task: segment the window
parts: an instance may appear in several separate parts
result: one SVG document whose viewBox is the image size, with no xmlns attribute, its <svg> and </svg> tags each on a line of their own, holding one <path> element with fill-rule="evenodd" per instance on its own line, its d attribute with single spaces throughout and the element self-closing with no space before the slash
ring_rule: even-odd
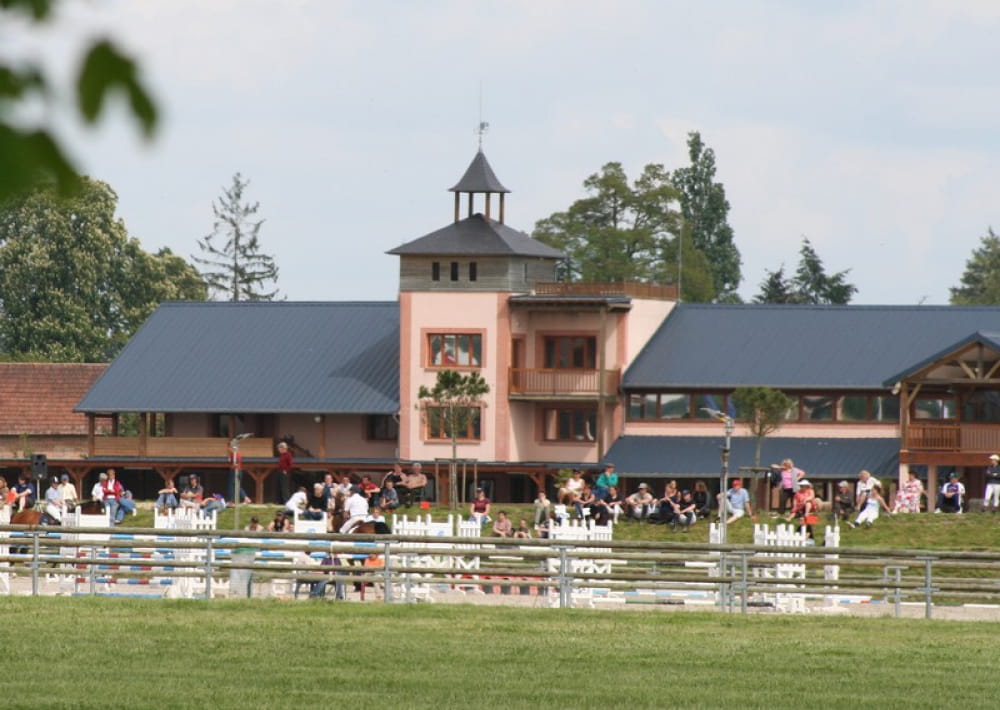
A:
<svg viewBox="0 0 1000 710">
<path fill-rule="evenodd" d="M 869 398 L 864 395 L 857 395 L 853 396 L 845 396 L 840 399 L 838 407 L 838 420 L 849 422 L 858 422 L 865 421 L 869 418 L 868 409 Z"/>
<path fill-rule="evenodd" d="M 366 437 L 368 440 L 387 441 L 394 441 L 398 440 L 399 429 L 396 417 L 392 415 L 368 415 L 366 422 Z"/>
<path fill-rule="evenodd" d="M 928 397 L 922 397 L 917 399 L 914 404 L 914 419 L 953 419 L 955 416 L 955 398 L 950 396 L 936 398 Z"/>
<path fill-rule="evenodd" d="M 692 417 L 699 419 L 714 419 L 714 415 L 705 410 L 709 409 L 735 415 L 735 411 L 730 411 L 728 395 L 724 394 L 696 393 L 692 395 L 693 402 L 692 409 Z"/>
<path fill-rule="evenodd" d="M 469 262 L 468 269 L 469 281 L 473 282 L 477 281 L 478 271 L 477 262 Z"/>
<path fill-rule="evenodd" d="M 650 393 L 651 394 L 631 394 L 629 397 L 629 418 L 633 420 L 654 419 L 657 417 L 657 407 L 658 395 Z"/>
<path fill-rule="evenodd" d="M 992 390 L 981 390 L 973 393 L 966 398 L 963 405 L 963 420 L 970 422 L 1000 422 L 1000 392 Z"/>
<path fill-rule="evenodd" d="M 802 419 L 806 421 L 832 421 L 834 412 L 835 398 L 824 396 L 803 396 L 801 399 L 802 413 Z"/>
<path fill-rule="evenodd" d="M 900 402 L 898 397 L 894 396 L 872 396 L 871 419 L 875 421 L 898 422 Z"/>
<path fill-rule="evenodd" d="M 451 262 L 450 267 L 450 281 L 459 281 L 459 262 Z"/>
<path fill-rule="evenodd" d="M 433 281 L 440 281 L 441 270 L 440 267 L 440 262 L 432 262 L 432 272 L 431 277 Z"/>
<path fill-rule="evenodd" d="M 544 356 L 545 368 L 552 369 L 596 369 L 596 337 L 590 336 L 549 336 L 544 339 Z"/>
<path fill-rule="evenodd" d="M 674 393 L 660 393 L 660 419 L 685 419 L 690 418 L 690 403 L 688 394 Z"/>
<path fill-rule="evenodd" d="M 570 441 L 591 442 L 595 439 L 597 413 L 596 409 L 580 408 L 568 408 L 558 409 L 552 408 L 543 410 L 543 438 L 547 441 Z"/>
<path fill-rule="evenodd" d="M 460 333 L 448 334 L 439 334 L 433 333 L 428 335 L 428 365 L 434 367 L 448 367 L 452 366 L 467 367 L 477 367 L 481 366 L 482 338 L 481 334 L 464 334 Z"/>
<path fill-rule="evenodd" d="M 470 408 L 458 408 L 455 418 L 455 424 L 457 432 L 457 440 L 481 440 L 481 410 L 477 407 Z M 451 440 L 451 431 L 447 408 L 441 407 L 429 407 L 425 410 L 426 418 L 426 439 L 431 440 Z"/>
</svg>

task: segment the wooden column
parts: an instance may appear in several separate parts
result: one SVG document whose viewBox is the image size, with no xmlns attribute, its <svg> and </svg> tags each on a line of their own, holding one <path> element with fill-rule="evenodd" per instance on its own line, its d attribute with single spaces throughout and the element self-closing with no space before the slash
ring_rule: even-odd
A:
<svg viewBox="0 0 1000 710">
<path fill-rule="evenodd" d="M 320 415 L 320 420 L 318 425 L 319 433 L 319 457 L 324 460 L 327 456 L 326 444 L 327 420 L 326 415 Z"/>
<path fill-rule="evenodd" d="M 607 313 L 607 306 L 603 305 L 600 312 L 600 320 L 597 359 L 598 393 L 599 397 L 596 420 L 597 460 L 602 460 L 604 453 L 604 434 L 606 414 L 605 406 L 605 388 L 604 373 L 606 361 L 605 348 Z"/>
<path fill-rule="evenodd" d="M 87 413 L 87 451 L 89 457 L 95 457 L 95 430 L 96 426 L 95 415 L 92 413 Z"/>
<path fill-rule="evenodd" d="M 139 454 L 142 458 L 147 456 L 148 435 L 148 418 L 147 413 L 143 412 L 139 414 Z"/>
<path fill-rule="evenodd" d="M 460 220 L 460 193 L 456 191 L 454 194 L 455 199 L 454 202 L 454 221 L 457 222 Z"/>
<path fill-rule="evenodd" d="M 505 219 L 505 193 L 499 193 L 499 222 L 504 225 Z"/>
<path fill-rule="evenodd" d="M 485 197 L 485 216 L 487 220 L 490 219 L 491 213 L 491 193 L 486 192 Z"/>
<path fill-rule="evenodd" d="M 938 482 L 938 466 L 934 463 L 927 466 L 928 471 L 927 488 L 928 511 L 933 512 L 937 506 L 937 498 L 939 489 Z"/>
<path fill-rule="evenodd" d="M 469 192 L 468 195 L 468 212 L 467 216 L 471 216 L 473 213 L 474 204 L 473 193 Z"/>
</svg>

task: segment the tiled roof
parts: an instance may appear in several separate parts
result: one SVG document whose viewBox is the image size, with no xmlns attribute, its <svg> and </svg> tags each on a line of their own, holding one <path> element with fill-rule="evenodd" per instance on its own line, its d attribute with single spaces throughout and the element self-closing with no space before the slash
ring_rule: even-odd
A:
<svg viewBox="0 0 1000 710">
<path fill-rule="evenodd" d="M 517 255 L 561 259 L 565 256 L 556 249 L 534 239 L 527 234 L 477 213 L 471 216 L 409 242 L 387 252 L 394 255 L 447 256 L 510 256 Z"/>
<path fill-rule="evenodd" d="M 491 167 L 483 152 L 479 150 L 475 156 L 464 174 L 457 184 L 450 189 L 451 192 L 506 193 L 511 192 L 501 184 Z"/>
<path fill-rule="evenodd" d="M 50 363 L 0 363 L 0 435 L 87 435 L 87 423 L 85 415 L 75 412 L 73 408 L 108 367 L 104 364 Z"/>
<path fill-rule="evenodd" d="M 239 302 L 163 303 L 134 336 L 78 406 L 78 410 L 97 413 L 149 411 L 172 412 L 355 414 L 395 414 L 399 407 L 399 308 L 397 302 Z"/>
<path fill-rule="evenodd" d="M 765 386 L 789 388 L 886 389 L 886 379 L 905 371 L 978 332 L 1000 331 L 1000 307 L 920 306 L 844 306 L 679 304 L 669 315 L 623 376 L 623 389 L 666 388 L 722 388 L 746 386 Z"/>
</svg>

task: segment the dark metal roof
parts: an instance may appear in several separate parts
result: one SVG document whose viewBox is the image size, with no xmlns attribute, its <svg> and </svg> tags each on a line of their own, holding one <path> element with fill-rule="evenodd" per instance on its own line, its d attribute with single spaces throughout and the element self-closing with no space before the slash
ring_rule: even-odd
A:
<svg viewBox="0 0 1000 710">
<path fill-rule="evenodd" d="M 77 406 L 77 411 L 102 413 L 137 411 L 247 413 L 349 413 L 394 414 L 399 409 L 399 310 L 397 302 L 279 302 L 245 303 L 162 303 Z"/>
<path fill-rule="evenodd" d="M 565 258 L 561 252 L 532 238 L 527 234 L 477 213 L 469 217 L 423 236 L 387 252 L 396 255 L 477 256 L 530 256 L 557 259 Z"/>
<path fill-rule="evenodd" d="M 1000 307 L 919 306 L 809 306 L 680 304 L 674 309 L 628 369 L 623 379 L 623 388 L 723 388 L 745 386 L 769 386 L 789 388 L 884 389 L 886 379 L 978 330 L 1000 331 Z"/>
<path fill-rule="evenodd" d="M 931 365 L 971 345 L 978 344 L 986 346 L 996 352 L 1000 352 L 1000 333 L 994 332 L 983 332 L 979 331 L 971 334 L 914 364 L 903 371 L 886 378 L 883 384 L 887 387 L 891 387 L 902 380 L 912 376 Z"/>
<path fill-rule="evenodd" d="M 546 295 L 515 295 L 508 300 L 513 305 L 539 305 L 572 306 L 602 305 L 623 308 L 631 305 L 632 300 L 629 296 L 573 295 L 558 296 Z"/>
<path fill-rule="evenodd" d="M 765 467 L 790 457 L 811 478 L 854 478 L 861 469 L 866 469 L 877 477 L 894 477 L 898 475 L 899 440 L 895 438 L 825 438 L 766 437 L 762 446 L 761 465 Z M 721 448 L 724 442 L 720 424 L 720 433 L 718 437 L 672 436 L 622 436 L 611 446 L 604 460 L 613 461 L 619 474 L 628 477 L 643 476 L 653 478 L 676 476 L 718 477 L 721 470 Z M 754 465 L 755 441 L 752 437 L 733 437 L 731 441 L 730 472 Z"/>
<path fill-rule="evenodd" d="M 483 152 L 479 150 L 459 182 L 448 191 L 454 192 L 469 193 L 509 193 L 510 191 L 501 184 L 491 167 Z"/>
</svg>

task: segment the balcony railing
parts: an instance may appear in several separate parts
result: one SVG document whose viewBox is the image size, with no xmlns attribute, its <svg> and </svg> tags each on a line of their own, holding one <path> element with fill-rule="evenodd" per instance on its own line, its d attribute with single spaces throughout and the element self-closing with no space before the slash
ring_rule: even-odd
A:
<svg viewBox="0 0 1000 710">
<path fill-rule="evenodd" d="M 1000 450 L 1000 426 L 993 424 L 973 424 L 969 423 L 957 424 L 937 423 L 933 424 L 917 423 L 910 423 L 907 430 L 905 445 L 908 450 L 916 450 L 995 453 Z"/>
<path fill-rule="evenodd" d="M 606 297 L 613 296 L 643 299 L 676 300 L 678 295 L 676 284 L 658 284 L 634 282 L 600 283 L 576 282 L 567 283 L 559 282 L 545 282 L 535 284 L 535 295 L 544 296 L 601 296 Z"/>
<path fill-rule="evenodd" d="M 93 456 L 106 457 L 198 458 L 228 457 L 227 449 L 228 439 L 219 437 L 150 437 L 146 439 L 144 452 L 140 437 L 97 436 L 93 438 L 94 446 Z M 245 458 L 264 458 L 276 456 L 270 437 L 257 439 L 251 438 L 243 440 L 240 445 L 240 451 Z"/>
<path fill-rule="evenodd" d="M 509 373 L 509 392 L 511 396 L 570 396 L 586 396 L 597 397 L 601 395 L 611 396 L 617 393 L 620 380 L 620 370 L 576 369 L 540 369 L 510 368 Z"/>
</svg>

